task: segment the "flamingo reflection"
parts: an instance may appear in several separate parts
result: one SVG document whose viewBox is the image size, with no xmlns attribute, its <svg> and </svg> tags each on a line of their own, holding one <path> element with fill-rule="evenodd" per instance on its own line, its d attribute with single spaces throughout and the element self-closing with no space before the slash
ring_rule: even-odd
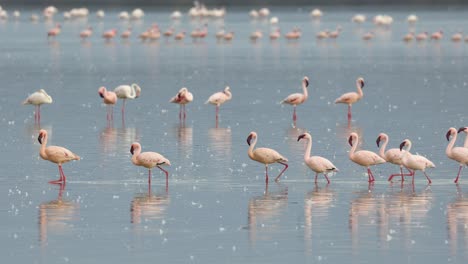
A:
<svg viewBox="0 0 468 264">
<path fill-rule="evenodd" d="M 459 236 L 461 236 L 465 247 L 461 252 L 466 252 L 468 249 L 468 198 L 466 194 L 462 191 L 461 187 L 457 183 L 457 195 L 455 200 L 447 205 L 447 217 L 448 235 L 451 253 L 452 255 L 456 256 L 459 249 L 458 242 L 459 244 Z"/>
<path fill-rule="evenodd" d="M 166 210 L 170 203 L 170 197 L 168 193 L 167 182 L 166 187 L 164 194 L 153 194 L 150 186 L 147 193 L 137 193 L 131 202 L 130 209 L 130 220 L 132 224 L 140 224 L 143 222 L 159 220 L 164 218 Z"/>
</svg>

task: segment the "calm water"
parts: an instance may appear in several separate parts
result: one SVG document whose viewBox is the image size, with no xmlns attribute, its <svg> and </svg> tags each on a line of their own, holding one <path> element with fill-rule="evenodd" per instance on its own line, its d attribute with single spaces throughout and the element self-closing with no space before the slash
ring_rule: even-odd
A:
<svg viewBox="0 0 468 264">
<path fill-rule="evenodd" d="M 464 172 L 459 187 L 452 184 L 459 165 L 445 157 L 445 134 L 448 128 L 468 125 L 466 115 L 468 51 L 465 43 L 452 44 L 447 38 L 439 43 L 405 44 L 400 40 L 409 28 L 403 20 L 410 13 L 405 9 L 329 8 L 320 24 L 308 19 L 308 9 L 274 8 L 271 13 L 278 16 L 283 32 L 299 25 L 304 36 L 298 43 L 287 43 L 284 39 L 272 44 L 266 38 L 255 44 L 248 42 L 248 34 L 255 29 L 269 30 L 266 22 L 249 22 L 246 10 L 230 10 L 224 22 L 226 30 L 236 32 L 233 44 L 217 44 L 212 35 L 223 22 L 209 21 L 210 38 L 201 43 L 164 41 L 142 44 L 134 38 L 126 42 L 118 40 L 106 44 L 98 37 L 103 30 L 111 28 L 126 29 L 129 24 L 116 18 L 118 10 L 109 11 L 103 23 L 94 19 L 63 22 L 63 33 L 54 41 L 47 41 L 44 34 L 54 23 L 31 23 L 28 19 L 32 11 L 25 10 L 20 21 L 0 22 L 0 76 L 2 88 L 0 123 L 2 152 L 0 160 L 0 241 L 4 263 L 122 263 L 164 260 L 174 263 L 375 263 L 467 263 L 468 252 L 468 172 Z M 413 139 L 413 153 L 425 154 L 438 168 L 428 171 L 434 183 L 430 187 L 418 171 L 415 185 L 395 183 L 391 186 L 385 179 L 398 168 L 389 164 L 374 168 L 376 184 L 368 187 L 365 170 L 348 160 L 347 136 L 351 130 L 360 133 L 363 148 L 376 151 L 375 140 L 379 132 L 389 133 L 391 147 L 395 147 L 405 138 Z M 290 166 L 279 184 L 271 183 L 265 190 L 264 167 L 248 158 L 246 138 L 251 130 L 259 133 L 259 145 L 275 148 L 290 160 Z M 39 158 L 37 137 L 40 127 L 48 130 L 51 144 L 66 146 L 83 159 L 63 166 L 69 180 L 64 190 L 47 182 L 58 177 L 57 166 Z M 448 37 L 468 24 L 468 9 L 414 10 L 421 18 L 415 30 L 431 32 L 442 28 Z M 128 102 L 124 124 L 121 118 L 119 101 L 113 125 L 106 125 L 106 110 L 97 94 L 98 86 L 110 87 L 137 82 L 142 88 L 142 97 Z M 332 159 L 340 170 L 328 187 L 321 177 L 318 185 L 313 184 L 313 174 L 303 163 L 304 143 L 295 141 L 304 130 L 313 134 L 313 153 Z M 148 191 L 147 170 L 131 165 L 129 149 L 133 141 L 141 142 L 144 151 L 158 151 L 171 160 L 169 185 L 166 189 L 163 173 L 154 170 L 152 190 Z M 391 14 L 396 21 L 391 30 L 376 30 L 376 39 L 365 44 L 360 35 L 375 27 L 369 23 L 357 26 L 348 21 L 355 12 L 362 12 L 371 17 L 380 12 Z M 366 78 L 365 97 L 354 107 L 351 128 L 347 127 L 346 106 L 331 103 L 342 93 L 355 90 L 355 79 L 359 76 Z M 291 122 L 292 108 L 277 103 L 288 94 L 300 91 L 301 78 L 306 75 L 310 78 L 309 100 L 298 108 L 298 121 L 295 127 Z M 41 126 L 34 124 L 33 108 L 19 105 L 27 95 L 40 88 L 47 89 L 55 103 L 43 106 Z M 219 124 L 215 124 L 214 107 L 202 104 L 210 94 L 223 89 L 226 84 L 232 88 L 233 100 L 222 106 Z M 177 106 L 167 102 L 184 85 L 194 93 L 194 102 L 187 106 L 187 123 L 179 123 Z M 131 24 L 136 35 L 156 20 L 164 30 L 170 25 L 169 10 L 148 10 L 145 19 Z M 315 42 L 315 33 L 321 29 L 334 29 L 338 23 L 345 29 L 337 41 Z M 95 36 L 83 44 L 76 35 L 89 24 L 95 28 Z M 185 19 L 174 26 L 189 32 L 202 23 Z M 281 166 L 272 166 L 271 175 L 277 174 Z"/>
</svg>

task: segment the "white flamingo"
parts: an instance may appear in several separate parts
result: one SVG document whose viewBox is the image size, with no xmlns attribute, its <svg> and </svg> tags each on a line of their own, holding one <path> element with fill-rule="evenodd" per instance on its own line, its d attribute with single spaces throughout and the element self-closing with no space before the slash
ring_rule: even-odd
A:
<svg viewBox="0 0 468 264">
<path fill-rule="evenodd" d="M 418 155 L 414 155 L 410 153 L 411 148 L 412 144 L 410 140 L 409 139 L 405 139 L 400 145 L 400 150 L 402 150 L 406 145 L 406 151 L 402 156 L 402 161 L 403 165 L 409 169 L 413 170 L 412 175 L 413 173 L 413 185 L 414 183 L 414 178 L 415 170 L 421 170 L 424 174 L 427 179 L 429 184 L 431 183 L 431 179 L 428 176 L 425 171 L 426 168 L 435 168 L 435 166 L 433 162 L 422 156 Z"/>
<path fill-rule="evenodd" d="M 122 113 L 124 113 L 125 109 L 125 104 L 127 99 L 135 99 L 139 97 L 141 93 L 141 88 L 140 86 L 136 84 L 131 84 L 133 85 L 121 85 L 115 88 L 114 91 L 119 99 L 123 99 L 122 109 Z"/>
<path fill-rule="evenodd" d="M 224 90 L 225 91 L 215 93 L 209 97 L 205 104 L 209 104 L 208 103 L 212 104 L 216 106 L 216 119 L 218 119 L 219 107 L 227 101 L 231 100 L 232 98 L 232 94 L 229 86 L 226 86 Z"/>
<path fill-rule="evenodd" d="M 39 122 L 41 117 L 40 112 L 40 108 L 42 104 L 51 104 L 53 101 L 52 97 L 48 95 L 46 91 L 44 89 L 40 89 L 27 97 L 23 102 L 22 104 L 25 105 L 31 104 L 35 106 L 36 110 L 35 111 L 35 121 Z"/>
<path fill-rule="evenodd" d="M 459 178 L 461 171 L 463 167 L 464 166 L 468 165 L 468 148 L 462 147 L 454 147 L 457 137 L 457 131 L 455 128 L 451 127 L 446 134 L 446 137 L 449 142 L 446 149 L 446 155 L 451 159 L 456 161 L 460 164 L 457 176 L 453 182 L 458 183 Z"/>
</svg>

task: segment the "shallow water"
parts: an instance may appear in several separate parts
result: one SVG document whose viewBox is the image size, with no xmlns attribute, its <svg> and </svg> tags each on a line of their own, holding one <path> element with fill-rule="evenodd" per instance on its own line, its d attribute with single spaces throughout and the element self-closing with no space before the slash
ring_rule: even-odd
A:
<svg viewBox="0 0 468 264">
<path fill-rule="evenodd" d="M 449 127 L 466 126 L 467 70 L 467 45 L 448 41 L 405 44 L 400 40 L 409 27 L 402 20 L 410 13 L 404 9 L 348 8 L 330 8 L 320 23 L 309 20 L 307 11 L 295 8 L 273 9 L 284 32 L 297 25 L 303 30 L 303 39 L 293 44 L 282 39 L 272 44 L 266 38 L 255 44 L 248 42 L 248 34 L 256 28 L 269 29 L 266 22 L 249 22 L 245 9 L 232 9 L 225 20 L 226 30 L 236 32 L 232 44 L 217 44 L 212 35 L 223 22 L 209 22 L 211 37 L 201 43 L 164 41 L 143 44 L 135 39 L 105 43 L 98 37 L 103 30 L 113 27 L 124 30 L 129 23 L 116 20 L 118 10 L 110 11 L 102 23 L 94 19 L 63 22 L 63 33 L 55 40 L 46 41 L 45 33 L 54 23 L 30 23 L 27 19 L 33 10 L 25 11 L 20 21 L 0 22 L 1 46 L 0 78 L 3 82 L 1 105 L 0 207 L 1 211 L 0 243 L 4 262 L 27 263 L 124 263 L 160 259 L 175 262 L 282 263 L 286 262 L 363 263 L 465 263 L 468 258 L 468 203 L 465 171 L 459 186 L 452 184 L 459 165 L 445 157 L 445 133 Z M 418 171 L 414 188 L 409 182 L 389 184 L 385 179 L 397 170 L 396 166 L 384 165 L 372 169 L 378 181 L 372 186 L 368 185 L 365 170 L 349 161 L 347 136 L 353 130 L 362 138 L 362 148 L 377 151 L 374 141 L 380 132 L 389 133 L 391 147 L 396 147 L 406 137 L 413 141 L 413 152 L 426 155 L 438 168 L 427 171 L 434 183 L 430 187 Z M 264 166 L 248 159 L 246 139 L 251 130 L 259 134 L 258 145 L 275 148 L 289 159 L 289 168 L 279 183 L 264 184 Z M 49 131 L 49 143 L 68 147 L 83 159 L 63 165 L 68 181 L 63 190 L 46 182 L 59 177 L 56 165 L 39 159 L 37 138 L 40 127 Z M 440 28 L 449 36 L 468 23 L 468 9 L 414 10 L 420 18 L 416 31 L 434 31 Z M 97 94 L 98 86 L 111 87 L 134 82 L 142 86 L 142 97 L 128 102 L 124 121 L 117 104 L 113 125 L 106 122 L 106 110 Z M 152 189 L 148 190 L 146 169 L 132 166 L 129 150 L 131 142 L 140 141 L 144 151 L 158 151 L 172 161 L 167 188 L 162 172 L 153 171 Z M 306 130 L 313 135 L 313 153 L 329 158 L 340 169 L 328 187 L 322 179 L 314 186 L 313 174 L 303 163 L 304 143 L 296 140 Z M 390 30 L 375 29 L 377 38 L 364 43 L 359 36 L 373 27 L 369 22 L 359 27 L 348 21 L 356 11 L 371 16 L 380 12 L 392 14 L 396 22 Z M 342 93 L 354 90 L 357 76 L 365 77 L 364 98 L 353 107 L 353 120 L 348 128 L 345 106 L 332 103 Z M 277 104 L 288 94 L 299 91 L 302 76 L 310 77 L 309 100 L 298 108 L 298 122 L 294 125 L 291 120 L 292 108 Z M 35 124 L 33 108 L 19 105 L 26 96 L 39 88 L 45 88 L 54 99 L 54 104 L 43 106 L 41 124 Z M 184 85 L 194 93 L 194 102 L 188 105 L 186 124 L 179 123 L 177 106 L 167 102 Z M 215 124 L 214 107 L 202 104 L 210 95 L 227 85 L 231 87 L 234 99 L 221 107 L 219 124 Z M 148 10 L 144 21 L 131 23 L 134 32 L 141 32 L 156 20 L 164 30 L 169 26 L 169 10 Z M 345 30 L 337 41 L 316 42 L 314 36 L 318 29 L 332 29 L 339 23 Z M 89 24 L 95 28 L 95 36 L 85 43 L 78 40 L 77 33 Z M 188 31 L 204 22 L 183 20 L 175 28 Z M 273 165 L 270 174 L 278 174 L 281 166 Z"/>
</svg>

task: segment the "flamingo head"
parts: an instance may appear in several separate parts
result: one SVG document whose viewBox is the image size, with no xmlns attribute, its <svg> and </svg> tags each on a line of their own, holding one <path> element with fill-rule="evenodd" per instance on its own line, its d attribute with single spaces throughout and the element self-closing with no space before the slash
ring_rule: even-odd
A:
<svg viewBox="0 0 468 264">
<path fill-rule="evenodd" d="M 258 135 L 254 132 L 251 132 L 248 137 L 247 140 L 248 145 L 249 145 L 250 147 L 251 143 L 252 138 L 256 138 L 257 136 Z"/>
<path fill-rule="evenodd" d="M 457 133 L 457 130 L 455 128 L 451 127 L 451 129 L 450 127 L 446 134 L 446 138 L 448 142 L 449 141 L 451 136 Z"/>
<path fill-rule="evenodd" d="M 400 144 L 399 149 L 400 147 L 400 152 L 403 148 L 403 147 L 407 146 L 409 141 L 410 140 L 406 139 Z"/>
<path fill-rule="evenodd" d="M 351 133 L 349 137 L 348 142 L 350 145 L 351 146 L 353 146 L 354 137 L 355 138 L 359 137 L 358 136 L 354 131 L 353 133 Z"/>
<path fill-rule="evenodd" d="M 46 138 L 47 132 L 47 131 L 43 129 L 42 128 L 39 132 L 38 140 L 41 145 L 42 143 L 42 141 L 45 136 Z"/>
<path fill-rule="evenodd" d="M 303 82 L 306 88 L 307 87 L 309 86 L 309 80 L 307 76 L 306 75 L 303 79 Z"/>
<path fill-rule="evenodd" d="M 298 137 L 297 141 L 299 141 L 304 138 L 307 139 L 311 140 L 309 139 L 311 138 L 310 134 L 306 133 L 303 134 L 302 134 Z"/>
<path fill-rule="evenodd" d="M 364 79 L 361 77 L 360 76 L 357 80 L 357 82 L 361 89 L 365 86 L 365 84 Z"/>
<path fill-rule="evenodd" d="M 229 86 L 226 86 L 224 90 L 225 94 L 227 92 L 230 92 L 231 91 Z"/>
<path fill-rule="evenodd" d="M 106 90 L 107 89 L 103 86 L 98 89 L 98 93 L 101 98 L 104 98 L 104 94 Z"/>
<path fill-rule="evenodd" d="M 383 139 L 383 141 L 387 140 L 387 135 L 383 133 L 380 133 L 377 139 L 376 138 L 376 143 L 378 147 L 380 147 L 380 143 Z"/>
<path fill-rule="evenodd" d="M 460 129 L 459 127 L 458 133 L 463 132 L 468 133 L 468 127 L 461 127 Z"/>
<path fill-rule="evenodd" d="M 136 149 L 140 149 L 141 147 L 142 146 L 138 143 L 136 142 L 132 144 L 130 149 L 130 153 L 133 155 Z"/>
</svg>

